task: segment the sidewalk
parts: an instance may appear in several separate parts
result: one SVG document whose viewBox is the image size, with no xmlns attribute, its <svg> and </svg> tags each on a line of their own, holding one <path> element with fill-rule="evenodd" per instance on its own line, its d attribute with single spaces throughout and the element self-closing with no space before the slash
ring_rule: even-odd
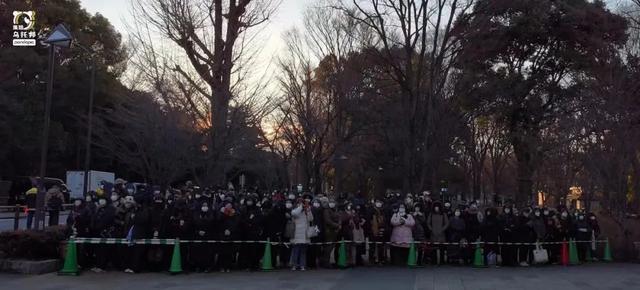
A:
<svg viewBox="0 0 640 290">
<path fill-rule="evenodd" d="M 36 276 L 0 274 L 0 284 L 3 289 L 39 290 L 44 289 L 84 290 L 89 289 L 102 290 L 123 289 L 150 290 L 160 289 L 225 290 L 229 289 L 238 290 L 248 289 L 277 290 L 291 289 L 300 290 L 349 290 L 353 289 L 370 290 L 436 290 L 440 289 L 463 290 L 493 289 L 498 290 L 541 290 L 640 289 L 640 264 L 604 264 L 603 263 L 566 267 L 557 266 L 518 268 L 477 268 L 447 266 L 412 269 L 402 267 L 394 268 L 365 267 L 343 270 L 312 270 L 304 272 L 287 270 L 267 272 L 243 272 L 170 275 L 166 273 L 127 274 L 120 272 L 108 272 L 99 274 L 84 272 L 79 276 L 59 276 L 54 273 Z"/>
</svg>

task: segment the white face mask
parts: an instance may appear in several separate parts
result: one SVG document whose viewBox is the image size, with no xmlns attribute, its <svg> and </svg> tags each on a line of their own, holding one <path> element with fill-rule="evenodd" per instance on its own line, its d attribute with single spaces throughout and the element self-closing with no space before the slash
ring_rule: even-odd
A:
<svg viewBox="0 0 640 290">
<path fill-rule="evenodd" d="M 134 190 L 132 189 L 127 189 L 127 192 L 130 194 L 134 192 Z"/>
<path fill-rule="evenodd" d="M 439 212 L 440 210 L 440 208 L 438 207 L 434 207 L 434 212 Z"/>
<path fill-rule="evenodd" d="M 155 190 L 154 193 L 156 195 L 160 194 L 160 190 Z"/>
<path fill-rule="evenodd" d="M 252 206 L 254 204 L 253 201 L 248 201 L 245 203 L 249 206 Z"/>
<path fill-rule="evenodd" d="M 195 197 L 197 199 L 201 198 L 201 195 L 200 194 L 196 194 Z"/>
<path fill-rule="evenodd" d="M 98 203 L 100 206 L 105 206 L 107 203 L 108 202 L 104 199 L 100 199 L 99 198 Z"/>
<path fill-rule="evenodd" d="M 536 217 L 539 217 L 540 216 L 540 212 L 536 212 L 534 213 Z"/>
<path fill-rule="evenodd" d="M 85 199 L 86 202 L 91 202 L 92 200 L 91 196 L 86 196 Z"/>
<path fill-rule="evenodd" d="M 313 205 L 315 208 L 319 208 L 321 204 L 316 202 L 317 203 L 313 203 Z"/>
<path fill-rule="evenodd" d="M 79 200 L 75 200 L 77 201 L 74 201 L 74 204 L 76 207 L 81 205 L 83 203 Z"/>
<path fill-rule="evenodd" d="M 459 217 L 461 213 L 459 211 L 455 211 L 457 212 L 454 212 L 454 215 L 457 217 Z"/>
<path fill-rule="evenodd" d="M 291 209 L 293 205 L 290 203 L 286 203 L 285 206 L 287 209 Z"/>
<path fill-rule="evenodd" d="M 566 217 L 569 215 L 565 212 L 562 212 L 561 215 L 562 217 Z"/>
<path fill-rule="evenodd" d="M 512 211 L 508 208 L 507 208 L 503 210 L 505 211 L 504 212 L 508 214 Z"/>
<path fill-rule="evenodd" d="M 382 207 L 382 203 L 378 202 L 376 202 L 375 205 L 377 208 L 381 208 Z"/>
<path fill-rule="evenodd" d="M 549 215 L 549 211 L 544 211 L 543 214 L 545 215 Z"/>
<path fill-rule="evenodd" d="M 404 208 L 399 208 L 398 212 L 400 215 L 404 215 L 406 213 L 406 209 Z"/>
<path fill-rule="evenodd" d="M 288 195 L 288 199 L 291 200 L 295 199 L 295 195 Z"/>
<path fill-rule="evenodd" d="M 209 208 L 210 207 L 204 206 L 202 208 L 201 206 L 201 211 L 204 212 L 208 212 Z"/>
<path fill-rule="evenodd" d="M 597 218 L 595 216 L 591 216 L 590 218 L 591 220 L 595 220 Z"/>
<path fill-rule="evenodd" d="M 115 195 L 112 195 L 111 198 L 112 201 L 114 202 L 119 200 L 119 196 Z"/>
<path fill-rule="evenodd" d="M 580 220 L 584 220 L 584 216 L 579 216 L 578 219 Z"/>
</svg>

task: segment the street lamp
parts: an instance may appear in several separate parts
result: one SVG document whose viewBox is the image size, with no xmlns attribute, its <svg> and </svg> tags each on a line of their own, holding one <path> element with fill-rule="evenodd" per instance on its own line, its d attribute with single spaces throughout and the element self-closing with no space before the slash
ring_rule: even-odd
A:
<svg viewBox="0 0 640 290">
<path fill-rule="evenodd" d="M 91 74 L 90 85 L 89 100 L 88 117 L 88 121 L 87 138 L 85 146 L 85 158 L 84 171 L 83 190 L 83 194 L 87 194 L 88 190 L 89 176 L 91 153 L 92 127 L 93 123 L 92 121 L 94 98 L 95 79 L 96 73 L 96 64 L 95 60 L 93 56 L 94 51 L 79 44 L 78 42 L 74 44 L 89 54 L 91 63 Z"/>
<path fill-rule="evenodd" d="M 41 225 L 44 229 L 44 217 L 45 219 L 44 205 L 46 190 L 44 182 L 46 172 L 50 118 L 50 116 L 54 76 L 55 58 L 55 47 L 70 47 L 72 39 L 71 33 L 68 30 L 63 24 L 58 24 L 49 35 L 45 38 L 44 43 L 49 45 L 49 58 L 48 63 L 49 79 L 47 84 L 45 106 L 44 124 L 42 137 L 40 171 L 40 177 L 38 183 L 38 191 L 36 205 L 35 230 L 39 230 Z"/>
</svg>

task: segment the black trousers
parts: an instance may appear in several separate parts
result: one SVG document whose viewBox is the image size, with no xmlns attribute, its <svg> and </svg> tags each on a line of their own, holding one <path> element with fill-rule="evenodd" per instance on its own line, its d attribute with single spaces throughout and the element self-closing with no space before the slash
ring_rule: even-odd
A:
<svg viewBox="0 0 640 290">
<path fill-rule="evenodd" d="M 320 245 L 309 245 L 307 248 L 307 267 L 312 268 L 317 268 L 319 264 L 319 260 L 321 259 L 322 255 L 322 246 Z M 311 242 L 320 242 L 316 240 Z"/>
<path fill-rule="evenodd" d="M 48 225 L 51 226 L 57 226 L 59 223 L 59 210 L 50 210 L 49 213 L 49 220 Z"/>
<path fill-rule="evenodd" d="M 221 270 L 229 270 L 232 268 L 234 261 L 236 253 L 235 245 L 228 243 L 222 243 L 219 249 L 220 249 L 218 253 L 218 265 Z"/>
<path fill-rule="evenodd" d="M 392 265 L 397 266 L 406 266 L 407 264 L 408 258 L 409 248 L 395 246 L 391 246 L 391 257 Z"/>
<path fill-rule="evenodd" d="M 196 271 L 207 271 L 212 268 L 213 256 L 213 248 L 212 244 L 206 243 L 198 243 L 192 245 L 190 256 L 190 260 L 193 267 Z"/>
<path fill-rule="evenodd" d="M 241 269 L 246 269 L 255 270 L 259 269 L 259 262 L 262 256 L 262 252 L 264 248 L 264 244 L 256 243 L 249 244 L 241 244 L 239 254 L 239 260 L 238 262 Z M 251 240 L 259 240 L 258 238 Z"/>
</svg>

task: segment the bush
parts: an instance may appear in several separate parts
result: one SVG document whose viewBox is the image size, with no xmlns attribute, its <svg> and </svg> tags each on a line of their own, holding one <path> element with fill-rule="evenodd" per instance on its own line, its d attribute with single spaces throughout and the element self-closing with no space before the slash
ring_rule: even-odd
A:
<svg viewBox="0 0 640 290">
<path fill-rule="evenodd" d="M 55 259 L 60 257 L 60 249 L 61 242 L 67 239 L 67 226 L 55 226 L 47 228 L 43 231 L 21 230 L 17 231 L 0 233 L 0 258 L 8 258 L 34 260 Z"/>
</svg>

